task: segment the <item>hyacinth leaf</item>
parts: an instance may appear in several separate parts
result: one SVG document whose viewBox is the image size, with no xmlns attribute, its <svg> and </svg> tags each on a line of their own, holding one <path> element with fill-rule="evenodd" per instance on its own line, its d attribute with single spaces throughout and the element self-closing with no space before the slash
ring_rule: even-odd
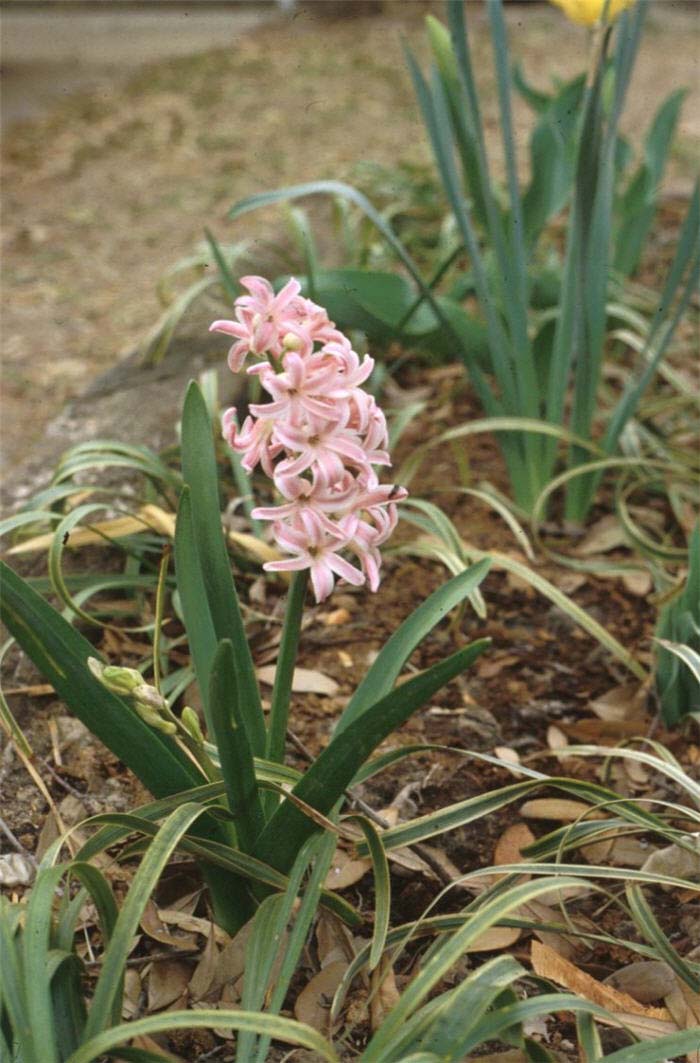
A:
<svg viewBox="0 0 700 1063">
<path fill-rule="evenodd" d="M 293 795 L 326 816 L 331 811 L 358 770 L 378 745 L 439 689 L 470 666 L 490 643 L 487 638 L 473 643 L 411 679 L 381 698 L 345 729 L 342 734 L 335 736 L 294 788 Z M 317 828 L 311 820 L 287 798 L 276 811 L 266 826 L 260 838 L 256 853 L 259 858 L 284 871 L 290 867 L 301 845 Z"/>
<path fill-rule="evenodd" d="M 221 640 L 211 670 L 209 697 L 210 713 L 229 805 L 234 819 L 239 848 L 244 852 L 252 852 L 255 842 L 265 822 L 255 772 L 254 761 L 245 727 L 245 712 L 241 704 L 239 681 L 233 647 L 230 640 Z"/>
<path fill-rule="evenodd" d="M 368 709 L 389 693 L 410 655 L 433 628 L 457 605 L 470 595 L 484 579 L 490 567 L 490 558 L 485 558 L 458 575 L 432 593 L 401 625 L 387 641 L 362 681 L 358 686 L 339 720 L 334 735 L 339 736 Z"/>
<path fill-rule="evenodd" d="M 213 735 L 213 726 L 209 704 L 210 675 L 217 648 L 217 641 L 204 585 L 200 577 L 199 562 L 192 524 L 192 502 L 189 487 L 184 487 L 180 495 L 174 541 L 174 554 L 178 593 L 189 644 L 190 653 L 194 666 L 208 732 Z"/>
<path fill-rule="evenodd" d="M 186 393 L 182 422 L 182 458 L 183 476 L 191 494 L 191 525 L 198 559 L 199 573 L 205 590 L 214 631 L 218 640 L 229 638 L 234 646 L 241 705 L 245 712 L 245 727 L 252 750 L 258 756 L 264 755 L 266 736 L 258 685 L 233 580 L 221 524 L 217 470 L 211 421 L 200 389 L 195 382 L 191 382 Z"/>
<path fill-rule="evenodd" d="M 126 702 L 102 686 L 88 671 L 87 658 L 96 654 L 93 645 L 80 634 L 18 575 L 4 563 L 0 561 L 0 574 L 3 592 L 0 601 L 0 616 L 13 636 L 78 719 L 133 771 L 154 796 L 163 797 L 197 785 L 203 778 L 190 760 L 169 737 L 148 727 Z"/>
</svg>

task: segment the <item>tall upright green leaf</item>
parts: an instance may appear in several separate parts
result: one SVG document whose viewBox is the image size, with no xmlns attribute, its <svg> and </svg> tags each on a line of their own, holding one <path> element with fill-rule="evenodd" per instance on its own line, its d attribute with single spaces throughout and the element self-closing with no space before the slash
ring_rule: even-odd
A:
<svg viewBox="0 0 700 1063">
<path fill-rule="evenodd" d="M 335 734 L 340 735 L 370 707 L 390 692 L 406 661 L 425 636 L 457 605 L 472 593 L 485 577 L 490 567 L 490 559 L 486 558 L 467 569 L 437 589 L 406 619 L 387 641 L 365 676 L 358 686 L 336 725 Z"/>
<path fill-rule="evenodd" d="M 232 642 L 222 639 L 212 665 L 209 699 L 212 722 L 230 809 L 234 817 L 239 849 L 251 853 L 264 824 L 264 816 L 255 774 L 255 766 L 245 726 L 245 710 L 242 704 Z"/>
<path fill-rule="evenodd" d="M 323 814 L 330 812 L 360 767 L 382 740 L 406 720 L 440 688 L 471 665 L 489 644 L 489 640 L 482 639 L 464 648 L 398 687 L 371 706 L 341 734 L 335 737 L 309 768 L 293 790 L 295 796 Z M 317 829 L 314 823 L 287 798 L 275 812 L 262 833 L 256 852 L 259 858 L 284 871 L 289 869 L 302 843 Z"/>
<path fill-rule="evenodd" d="M 245 727 L 251 747 L 256 755 L 263 756 L 265 748 L 265 727 L 257 681 L 233 580 L 221 524 L 217 470 L 211 423 L 203 396 L 197 384 L 191 381 L 186 394 L 182 422 L 182 460 L 183 476 L 191 495 L 191 520 L 202 582 L 205 589 L 216 640 L 230 639 L 234 646 L 241 705 L 245 714 Z"/>
</svg>

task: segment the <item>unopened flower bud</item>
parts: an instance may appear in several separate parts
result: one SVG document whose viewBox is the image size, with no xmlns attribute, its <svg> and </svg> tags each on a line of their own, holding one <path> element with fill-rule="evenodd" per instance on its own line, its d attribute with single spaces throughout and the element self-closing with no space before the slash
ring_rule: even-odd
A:
<svg viewBox="0 0 700 1063">
<path fill-rule="evenodd" d="M 192 739 L 202 746 L 204 742 L 204 736 L 201 728 L 199 719 L 194 709 L 189 706 L 185 706 L 182 711 L 180 719 L 182 725 Z"/>
<path fill-rule="evenodd" d="M 166 699 L 158 692 L 156 688 L 144 683 L 141 676 L 141 684 L 131 691 L 133 697 L 137 706 L 159 713 L 167 710 L 168 706 Z"/>
<path fill-rule="evenodd" d="M 164 719 L 155 711 L 147 706 L 137 701 L 134 706 L 135 710 L 143 721 L 154 729 L 160 731 L 165 734 L 172 734 L 176 732 L 177 728 L 176 724 L 172 721 Z"/>
<path fill-rule="evenodd" d="M 91 673 L 105 688 L 114 693 L 124 695 L 131 695 L 136 688 L 143 684 L 143 677 L 137 669 L 115 666 L 105 666 L 97 658 L 89 657 L 87 663 Z"/>
<path fill-rule="evenodd" d="M 300 350 L 302 346 L 302 342 L 299 336 L 290 331 L 283 336 L 282 345 L 285 350 Z"/>
</svg>

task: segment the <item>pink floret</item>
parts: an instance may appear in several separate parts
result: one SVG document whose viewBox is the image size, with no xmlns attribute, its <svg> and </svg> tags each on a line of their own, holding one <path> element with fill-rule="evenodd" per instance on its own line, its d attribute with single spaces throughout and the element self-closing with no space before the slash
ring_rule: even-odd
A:
<svg viewBox="0 0 700 1063">
<path fill-rule="evenodd" d="M 276 543 L 287 558 L 265 564 L 267 571 L 309 571 L 316 600 L 320 603 L 332 593 L 336 578 L 376 591 L 380 582 L 381 546 L 393 532 L 398 518 L 396 503 L 407 496 L 406 489 L 379 482 L 374 466 L 390 466 L 386 420 L 374 397 L 362 389 L 375 364 L 367 354 L 361 361 L 348 338 L 333 325 L 324 309 L 300 295 L 301 285 L 293 278 L 276 294 L 266 279 L 249 275 L 240 279 L 248 294 L 239 297 L 234 304 L 235 320 L 216 320 L 209 329 L 235 338 L 227 359 L 233 372 L 241 371 L 248 354 L 264 359 L 249 367 L 272 401 L 252 405 L 240 429 L 235 409 L 226 410 L 222 423 L 224 438 L 242 457 L 242 465 L 250 472 L 259 465 L 282 497 L 281 504 L 255 508 L 254 518 L 272 521 Z M 358 559 L 359 569 L 342 555 L 348 551 Z"/>
</svg>

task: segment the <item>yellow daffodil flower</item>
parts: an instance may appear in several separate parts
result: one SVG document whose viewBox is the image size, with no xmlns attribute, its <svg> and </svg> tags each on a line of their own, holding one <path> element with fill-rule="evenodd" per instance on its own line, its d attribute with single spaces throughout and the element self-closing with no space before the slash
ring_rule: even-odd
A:
<svg viewBox="0 0 700 1063">
<path fill-rule="evenodd" d="M 606 9 L 606 0 L 551 0 L 551 2 L 562 8 L 565 14 L 574 22 L 588 26 L 593 26 L 601 20 Z M 611 21 L 634 2 L 634 0 L 611 0 L 607 6 L 607 20 Z"/>
</svg>

